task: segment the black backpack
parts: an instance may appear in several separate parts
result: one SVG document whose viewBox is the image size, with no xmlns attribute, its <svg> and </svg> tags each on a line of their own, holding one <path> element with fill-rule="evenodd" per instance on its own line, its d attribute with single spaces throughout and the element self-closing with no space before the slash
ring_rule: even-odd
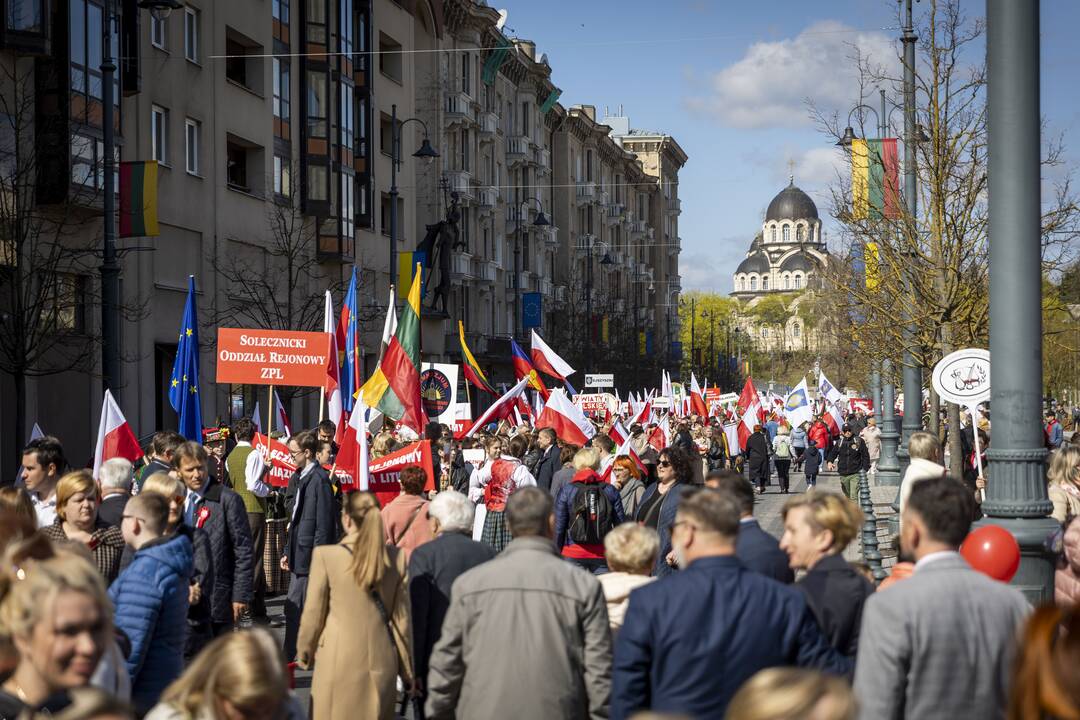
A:
<svg viewBox="0 0 1080 720">
<path fill-rule="evenodd" d="M 605 536 L 615 525 L 613 506 L 603 491 L 603 485 L 598 483 L 584 483 L 574 482 L 578 489 L 573 502 L 571 523 L 569 529 L 569 536 L 576 544 L 601 544 Z"/>
</svg>

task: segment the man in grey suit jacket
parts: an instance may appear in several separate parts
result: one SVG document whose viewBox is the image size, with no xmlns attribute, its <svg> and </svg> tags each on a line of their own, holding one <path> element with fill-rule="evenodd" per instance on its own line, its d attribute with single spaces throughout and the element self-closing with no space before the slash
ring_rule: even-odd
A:
<svg viewBox="0 0 1080 720">
<path fill-rule="evenodd" d="M 854 683 L 862 718 L 885 720 L 896 718 L 977 718 L 984 719 L 1003 718 L 1007 701 L 1010 666 L 1020 628 L 1031 608 L 1020 592 L 971 568 L 957 551 L 969 529 L 973 499 L 969 490 L 957 480 L 942 477 L 915 482 L 904 510 L 900 549 L 916 561 L 914 575 L 867 599 L 863 614 Z"/>
</svg>

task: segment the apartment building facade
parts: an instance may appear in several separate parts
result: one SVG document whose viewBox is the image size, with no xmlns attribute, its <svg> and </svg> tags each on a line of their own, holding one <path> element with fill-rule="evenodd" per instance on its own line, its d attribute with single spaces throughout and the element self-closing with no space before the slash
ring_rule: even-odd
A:
<svg viewBox="0 0 1080 720">
<path fill-rule="evenodd" d="M 266 388 L 214 384 L 214 326 L 322 329 L 323 291 L 331 289 L 338 307 L 354 266 L 357 272 L 365 373 L 373 369 L 386 302 L 398 272 L 391 253 L 413 251 L 429 226 L 445 218 L 454 192 L 460 209 L 459 247 L 451 253 L 451 289 L 446 314 L 424 311 L 424 359 L 458 362 L 457 320 L 464 324 L 471 349 L 497 382 L 510 379 L 509 336 L 535 325 L 553 344 L 566 342 L 568 359 L 582 367 L 632 355 L 640 366 L 667 360 L 678 288 L 677 251 L 671 256 L 678 169 L 687 158 L 669 136 L 620 136 L 588 109 L 560 105 L 549 62 L 530 41 L 507 37 L 499 28 L 499 13 L 476 0 L 188 0 L 165 19 L 122 0 L 113 43 L 118 55 L 116 119 L 118 159 L 158 161 L 158 237 L 120 239 L 123 313 L 121 408 L 139 435 L 176 425 L 166 394 L 189 275 L 196 277 L 203 346 L 200 385 L 204 422 L 227 421 L 266 403 Z M 25 410 L 0 402 L 0 436 L 14 432 L 17 412 L 80 451 L 92 447 L 100 410 L 98 268 L 91 254 L 101 243 L 102 114 L 100 66 L 105 0 L 39 1 L 40 13 L 8 18 L 0 37 L 1 96 L 31 98 L 31 130 L 6 133 L 39 152 L 52 180 L 36 193 L 53 204 L 75 197 L 64 243 L 82 248 L 81 261 L 60 269 L 47 292 L 61 340 L 19 381 L 7 369 L 0 372 L 0 396 L 13 397 L 19 382 Z M 316 393 L 284 395 L 294 426 L 312 425 L 319 415 Z M 393 114 L 400 134 L 396 245 L 390 243 Z M 426 137 L 440 154 L 430 162 L 411 157 Z M 82 363 L 52 363 L 63 351 L 83 358 Z M 6 443 L 0 461 L 18 462 Z M 525 299 L 541 315 L 520 312 Z M 502 63 L 488 62 L 502 48 Z"/>
</svg>

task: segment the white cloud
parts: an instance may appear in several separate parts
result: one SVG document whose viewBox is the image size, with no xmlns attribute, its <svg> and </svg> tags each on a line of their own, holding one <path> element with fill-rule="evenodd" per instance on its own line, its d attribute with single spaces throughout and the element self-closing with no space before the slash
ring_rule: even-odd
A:
<svg viewBox="0 0 1080 720">
<path fill-rule="evenodd" d="M 683 249 L 679 257 L 679 268 L 683 291 L 696 290 L 725 294 L 733 290 L 732 273 L 744 257 L 753 235 L 752 233 L 747 236 L 734 236 L 721 239 L 710 247 L 709 253 Z"/>
<path fill-rule="evenodd" d="M 839 21 L 827 20 L 814 23 L 793 38 L 770 42 L 759 42 L 750 46 L 743 58 L 713 74 L 709 82 L 711 92 L 705 97 L 688 98 L 689 108 L 715 115 L 723 124 L 740 128 L 795 127 L 809 125 L 811 121 L 806 106 L 807 99 L 822 109 L 847 110 L 858 93 L 857 68 L 852 58 L 856 51 L 876 64 L 890 62 L 896 55 L 892 40 L 882 32 L 858 30 Z"/>
</svg>

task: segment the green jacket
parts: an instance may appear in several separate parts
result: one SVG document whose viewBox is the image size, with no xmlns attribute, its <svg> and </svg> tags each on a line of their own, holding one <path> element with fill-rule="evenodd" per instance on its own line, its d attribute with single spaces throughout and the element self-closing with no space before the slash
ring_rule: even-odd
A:
<svg viewBox="0 0 1080 720">
<path fill-rule="evenodd" d="M 247 513 L 266 514 L 267 502 L 266 498 L 260 498 L 255 495 L 247 488 L 245 467 L 249 456 L 254 451 L 254 447 L 238 445 L 226 458 L 226 466 L 229 476 L 232 480 L 233 490 L 241 497 Z"/>
</svg>

